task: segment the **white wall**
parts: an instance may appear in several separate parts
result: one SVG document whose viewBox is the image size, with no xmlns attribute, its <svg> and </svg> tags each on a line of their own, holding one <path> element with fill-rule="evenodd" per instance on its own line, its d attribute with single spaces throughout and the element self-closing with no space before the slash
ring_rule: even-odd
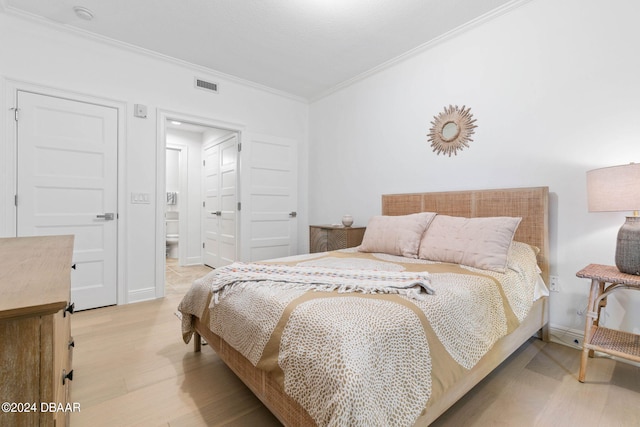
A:
<svg viewBox="0 0 640 427">
<path fill-rule="evenodd" d="M 148 193 L 152 195 L 151 203 L 121 206 L 119 226 L 125 228 L 123 247 L 126 260 L 122 274 L 125 292 L 119 296 L 120 303 L 154 297 L 155 284 L 163 278 L 157 277 L 155 261 L 156 233 L 156 160 L 157 134 L 156 113 L 158 109 L 242 124 L 247 131 L 290 138 L 300 142 L 299 154 L 305 158 L 306 152 L 308 117 L 308 104 L 297 99 L 233 81 L 229 81 L 182 64 L 162 60 L 58 29 L 54 26 L 36 23 L 0 13 L 0 72 L 3 100 L 8 99 L 7 80 L 20 81 L 122 102 L 127 108 L 125 134 L 121 136 L 125 146 L 123 157 L 119 159 L 123 167 L 125 200 L 131 192 Z M 13 191 L 4 183 L 13 178 L 3 169 L 0 191 L 0 236 L 10 236 L 12 229 L 6 214 L 13 204 Z M 4 168 L 9 142 L 12 138 L 8 131 L 9 106 L 6 101 L 2 101 L 4 113 L 0 117 L 0 151 Z M 219 94 L 212 94 L 193 88 L 194 76 L 219 82 Z M 145 104 L 148 108 L 148 119 L 133 118 L 133 104 Z M 298 211 L 304 215 L 306 196 L 302 195 Z M 305 239 L 305 222 L 300 221 L 300 239 Z"/>
<path fill-rule="evenodd" d="M 556 327 L 581 329 L 583 319 L 574 314 L 585 305 L 588 283 L 575 277 L 575 272 L 590 262 L 613 264 L 616 233 L 625 215 L 586 212 L 585 172 L 591 168 L 640 161 L 639 83 L 640 57 L 636 54 L 640 31 L 636 21 L 640 13 L 640 4 L 633 0 L 563 0 L 533 0 L 519 8 L 435 46 L 411 58 L 312 104 L 310 108 L 298 100 L 234 82 L 184 66 L 0 13 L 0 77 L 123 102 L 127 108 L 124 140 L 124 191 L 155 194 L 156 110 L 160 109 L 242 124 L 250 132 L 287 137 L 299 140 L 299 248 L 308 248 L 307 223 L 338 222 L 344 213 L 352 213 L 358 226 L 380 211 L 381 193 L 548 185 L 552 194 L 551 239 L 551 273 L 560 276 L 561 292 L 552 294 L 551 321 Z M 123 205 L 120 226 L 125 228 L 124 302 L 148 297 L 155 286 L 155 201 L 148 205 Z M 447 104 L 470 106 L 478 125 L 472 145 L 453 158 L 438 156 L 430 150 L 426 137 L 433 117 Z M 624 295 L 609 303 L 607 323 L 637 330 L 640 320 L 637 295 Z M 2 169 L 0 193 L 0 236 L 10 235 L 6 215 L 14 201 L 12 191 L 4 184 L 12 178 Z M 194 75 L 220 83 L 220 94 L 214 95 L 193 88 Z M 0 116 L 0 153 L 7 154 L 9 110 Z M 132 118 L 133 104 L 148 105 L 148 119 Z M 2 99 L 8 98 L 4 79 Z"/>
<path fill-rule="evenodd" d="M 168 148 L 166 152 L 166 192 L 180 192 L 180 149 Z M 178 210 L 180 200 L 177 200 L 175 205 L 168 206 L 167 210 Z M 167 135 L 167 141 L 170 141 L 169 135 Z"/>
<path fill-rule="evenodd" d="M 589 281 L 575 277 L 575 273 L 589 263 L 613 264 L 617 229 L 624 223 L 624 213 L 587 213 L 585 172 L 594 168 L 640 161 L 640 56 L 638 52 L 640 3 L 633 0 L 563 0 L 534 0 L 487 23 L 464 32 L 398 64 L 313 103 L 310 110 L 309 187 L 309 223 L 337 223 L 345 212 L 354 215 L 356 225 L 365 225 L 371 215 L 380 213 L 380 195 L 386 193 L 531 186 L 549 186 L 551 194 L 551 273 L 560 277 L 561 292 L 551 294 L 551 326 L 583 330 L 584 318 L 575 314 L 586 305 Z M 434 116 L 449 104 L 470 106 L 478 126 L 470 147 L 452 157 L 438 156 L 431 150 L 426 136 Z M 605 312 L 606 324 L 640 332 L 640 297 L 630 293 L 613 298 Z"/>
<path fill-rule="evenodd" d="M 178 196 L 178 205 L 182 218 L 180 233 L 180 244 L 185 246 L 180 250 L 184 252 L 184 265 L 202 264 L 202 187 L 202 155 L 203 135 L 199 133 L 173 129 L 166 129 L 166 143 L 183 147 L 179 154 L 186 156 L 186 172 L 184 176 L 187 182 L 180 184 L 177 191 L 184 190 Z M 169 187 L 169 170 L 167 170 L 167 191 L 171 191 Z M 168 205 L 166 209 L 172 209 Z"/>
</svg>

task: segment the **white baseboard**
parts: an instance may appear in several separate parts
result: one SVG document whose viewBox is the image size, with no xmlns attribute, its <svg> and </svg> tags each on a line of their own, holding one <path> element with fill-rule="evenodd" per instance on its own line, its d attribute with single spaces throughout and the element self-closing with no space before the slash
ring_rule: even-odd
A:
<svg viewBox="0 0 640 427">
<path fill-rule="evenodd" d="M 550 326 L 550 341 L 564 345 L 581 350 L 584 336 L 584 331 L 568 328 L 561 328 L 553 326 Z"/>
<path fill-rule="evenodd" d="M 185 266 L 199 265 L 202 265 L 203 263 L 203 258 L 200 256 L 196 256 L 198 257 L 187 257 Z"/>
<path fill-rule="evenodd" d="M 151 300 L 156 298 L 156 287 L 149 287 L 141 289 L 134 290 L 130 290 L 128 294 L 128 300 L 127 298 L 128 303 L 132 303 L 144 301 Z"/>
<path fill-rule="evenodd" d="M 550 341 L 555 343 L 562 344 L 582 351 L 582 347 L 584 336 L 584 330 L 579 330 L 568 328 L 561 328 L 550 326 Z M 640 367 L 640 363 L 626 359 L 599 352 L 596 352 L 599 357 L 604 357 L 627 363 Z"/>
</svg>

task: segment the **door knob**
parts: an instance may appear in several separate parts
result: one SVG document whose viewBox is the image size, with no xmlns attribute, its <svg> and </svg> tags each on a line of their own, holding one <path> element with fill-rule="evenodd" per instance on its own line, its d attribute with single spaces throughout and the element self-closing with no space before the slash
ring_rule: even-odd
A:
<svg viewBox="0 0 640 427">
<path fill-rule="evenodd" d="M 289 216 L 293 218 L 297 217 L 297 212 L 293 211 L 289 213 Z"/>
<path fill-rule="evenodd" d="M 96 218 L 100 218 L 104 219 L 108 221 L 110 220 L 114 220 L 114 213 L 104 213 L 106 214 L 102 214 L 96 215 Z"/>
</svg>

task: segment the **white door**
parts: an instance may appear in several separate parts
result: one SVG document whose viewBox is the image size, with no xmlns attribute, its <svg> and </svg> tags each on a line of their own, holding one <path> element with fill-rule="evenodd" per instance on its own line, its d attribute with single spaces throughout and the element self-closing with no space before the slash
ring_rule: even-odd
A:
<svg viewBox="0 0 640 427">
<path fill-rule="evenodd" d="M 71 294 L 77 310 L 116 304 L 117 286 L 117 172 L 118 110 L 114 108 L 18 90 L 17 157 L 17 236 L 75 234 L 73 261 L 77 269 L 72 274 Z"/>
<path fill-rule="evenodd" d="M 297 254 L 297 145 L 295 140 L 264 135 L 249 134 L 243 135 L 243 154 L 250 159 L 244 164 L 249 164 L 241 182 L 248 184 L 244 193 L 242 211 L 248 212 L 242 225 L 243 232 L 251 230 L 244 234 L 247 238 L 242 240 L 243 250 L 243 260 L 254 261 L 276 258 Z M 249 145 L 245 151 L 244 145 Z"/>
<path fill-rule="evenodd" d="M 204 171 L 204 216 L 203 236 L 204 241 L 203 254 L 204 264 L 215 268 L 229 264 L 237 260 L 237 200 L 238 136 L 234 134 L 225 140 L 208 146 L 203 147 Z"/>
</svg>

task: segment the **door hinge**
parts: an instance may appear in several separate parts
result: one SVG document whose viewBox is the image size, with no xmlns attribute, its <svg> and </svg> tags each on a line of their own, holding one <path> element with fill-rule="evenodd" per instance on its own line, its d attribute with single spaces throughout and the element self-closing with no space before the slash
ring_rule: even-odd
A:
<svg viewBox="0 0 640 427">
<path fill-rule="evenodd" d="M 238 146 L 238 152 L 241 152 L 242 148 L 242 143 L 238 143 L 237 148 Z"/>
<path fill-rule="evenodd" d="M 10 109 L 14 111 L 14 120 L 17 121 L 19 120 L 19 110 L 21 110 L 17 107 L 15 107 Z"/>
<path fill-rule="evenodd" d="M 14 194 L 14 204 L 17 208 L 18 198 L 17 193 L 15 196 Z"/>
<path fill-rule="evenodd" d="M 205 201 L 203 201 L 202 204 L 203 207 L 205 207 Z"/>
<path fill-rule="evenodd" d="M 206 164 L 206 162 L 204 159 L 203 162 L 203 168 Z"/>
<path fill-rule="evenodd" d="M 241 209 L 241 202 L 238 202 L 237 205 L 237 210 L 240 211 Z"/>
<path fill-rule="evenodd" d="M 204 250 L 205 246 L 205 242 L 202 243 L 202 247 Z"/>
</svg>

